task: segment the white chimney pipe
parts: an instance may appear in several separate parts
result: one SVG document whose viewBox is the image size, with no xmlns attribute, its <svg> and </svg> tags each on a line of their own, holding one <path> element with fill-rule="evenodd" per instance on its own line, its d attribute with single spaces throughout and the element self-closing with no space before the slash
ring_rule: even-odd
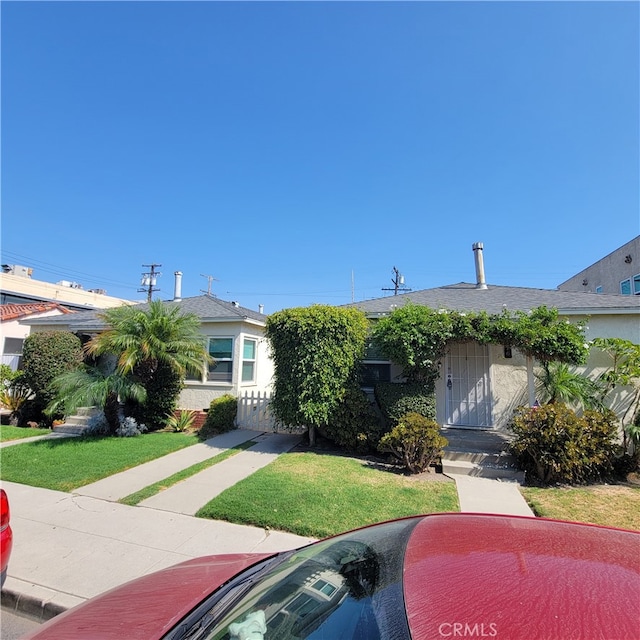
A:
<svg viewBox="0 0 640 640">
<path fill-rule="evenodd" d="M 182 276 L 182 272 L 177 271 L 173 273 L 175 277 L 174 297 L 174 301 L 180 301 L 182 298 L 181 290 Z"/>
<path fill-rule="evenodd" d="M 264 312 L 264 306 L 263 304 L 259 304 L 258 309 L 260 314 L 263 314 Z"/>
<path fill-rule="evenodd" d="M 483 259 L 483 243 L 477 242 L 472 245 L 475 257 L 476 279 L 477 280 L 476 287 L 478 289 L 487 289 L 485 278 Z"/>
</svg>

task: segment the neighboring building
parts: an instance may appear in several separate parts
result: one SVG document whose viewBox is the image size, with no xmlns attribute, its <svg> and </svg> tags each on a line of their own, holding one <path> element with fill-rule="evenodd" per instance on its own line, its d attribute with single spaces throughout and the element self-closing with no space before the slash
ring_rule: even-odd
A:
<svg viewBox="0 0 640 640">
<path fill-rule="evenodd" d="M 0 324 L 2 340 L 1 349 L 1 363 L 10 366 L 14 371 L 21 368 L 22 351 L 24 340 L 29 333 L 30 327 L 19 321 L 26 319 L 37 319 L 74 313 L 58 303 L 52 302 L 40 302 L 36 303 L 16 304 L 0 304 Z"/>
<path fill-rule="evenodd" d="M 559 285 L 558 289 L 562 291 L 584 292 L 601 294 L 636 295 L 640 296 L 640 236 L 637 237 Z"/>
<path fill-rule="evenodd" d="M 370 300 L 346 305 L 362 309 L 371 320 L 390 314 L 394 308 L 409 303 L 440 309 L 498 314 L 504 310 L 525 312 L 541 306 L 556 308 L 561 316 L 572 322 L 587 321 L 586 338 L 614 337 L 627 339 L 640 345 L 640 297 L 615 295 L 601 295 L 553 290 L 487 285 L 484 280 L 484 268 L 482 262 L 482 246 L 479 242 L 474 248 L 476 255 L 476 284 L 461 283 Z M 498 345 L 483 346 L 475 343 L 451 344 L 443 363 L 436 387 L 437 421 L 444 426 L 459 428 L 505 430 L 515 408 L 529 402 L 528 391 L 531 375 L 531 362 L 515 350 L 511 352 Z M 366 376 L 371 386 L 377 381 L 400 381 L 400 368 L 370 351 L 365 360 Z M 584 369 L 591 374 L 597 373 L 606 364 L 595 354 Z M 629 401 L 626 396 L 615 400 L 622 404 Z"/>
<path fill-rule="evenodd" d="M 108 296 L 104 290 L 98 289 L 84 290 L 78 283 L 64 280 L 55 284 L 32 279 L 33 269 L 24 266 L 3 264 L 0 276 L 0 304 L 22 304 L 34 302 L 53 302 L 61 304 L 71 310 L 103 309 L 132 303 L 131 301 Z"/>
<path fill-rule="evenodd" d="M 212 399 L 228 394 L 240 397 L 246 393 L 267 391 L 271 383 L 273 371 L 273 363 L 269 356 L 264 331 L 267 317 L 261 313 L 242 307 L 237 303 L 224 301 L 209 295 L 205 295 L 181 299 L 178 295 L 167 305 L 178 305 L 183 313 L 194 313 L 200 318 L 202 333 L 207 337 L 208 351 L 216 361 L 200 378 L 188 377 L 178 403 L 180 409 L 204 410 L 208 408 Z M 93 336 L 105 329 L 106 325 L 97 312 L 86 311 L 63 317 L 26 320 L 32 331 L 56 330 L 71 331 L 83 339 Z M 138 306 L 145 308 L 149 305 L 145 303 Z"/>
</svg>

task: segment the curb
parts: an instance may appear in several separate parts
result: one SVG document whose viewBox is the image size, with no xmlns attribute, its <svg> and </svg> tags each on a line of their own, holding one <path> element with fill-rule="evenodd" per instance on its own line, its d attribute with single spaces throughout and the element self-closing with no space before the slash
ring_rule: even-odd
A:
<svg viewBox="0 0 640 640">
<path fill-rule="evenodd" d="M 2 607 L 28 617 L 39 622 L 45 622 L 86 600 L 71 595 L 59 593 L 47 588 L 32 584 L 13 578 L 8 578 L 7 582 L 11 583 L 9 587 L 5 586 L 1 592 L 1 601 Z"/>
</svg>

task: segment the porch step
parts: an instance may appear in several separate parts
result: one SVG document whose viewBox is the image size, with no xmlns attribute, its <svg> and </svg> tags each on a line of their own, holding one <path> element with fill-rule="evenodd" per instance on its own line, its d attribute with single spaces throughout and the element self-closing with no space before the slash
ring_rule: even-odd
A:
<svg viewBox="0 0 640 640">
<path fill-rule="evenodd" d="M 515 458 L 508 453 L 509 437 L 500 432 L 445 428 L 441 433 L 447 438 L 449 443 L 444 449 L 442 460 L 442 469 L 444 474 L 453 474 L 496 479 L 514 480 L 520 483 L 524 483 L 524 472 L 517 469 Z"/>
<path fill-rule="evenodd" d="M 54 425 L 53 431 L 57 433 L 63 433 L 77 435 L 81 435 L 88 429 L 90 420 L 93 416 L 100 412 L 97 407 L 79 407 L 74 415 L 66 417 L 64 425 Z"/>
</svg>

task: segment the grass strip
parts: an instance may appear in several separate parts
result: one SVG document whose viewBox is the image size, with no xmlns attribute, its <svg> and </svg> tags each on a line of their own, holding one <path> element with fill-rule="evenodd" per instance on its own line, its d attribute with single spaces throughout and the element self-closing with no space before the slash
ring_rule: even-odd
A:
<svg viewBox="0 0 640 640">
<path fill-rule="evenodd" d="M 69 491 L 197 443 L 197 436 L 183 433 L 150 433 L 134 437 L 83 437 L 36 441 L 2 449 L 0 475 L 2 480 L 62 491 Z"/>
<path fill-rule="evenodd" d="M 0 425 L 0 442 L 3 442 L 32 437 L 44 435 L 52 433 L 49 429 L 45 429 L 20 427 L 9 425 Z"/>
<path fill-rule="evenodd" d="M 556 487 L 542 488 L 524 487 L 520 489 L 527 502 L 537 516 L 556 519 L 588 523 L 640 531 L 640 487 L 613 485 L 596 485 L 585 487 Z"/>
<path fill-rule="evenodd" d="M 343 457 L 307 453 L 285 453 L 273 462 L 222 493 L 198 511 L 197 516 L 286 531 L 305 536 L 320 538 L 379 521 L 423 513 L 460 511 L 455 483 L 415 479 L 376 468 L 365 461 Z"/>
<path fill-rule="evenodd" d="M 146 487 L 119 500 L 120 503 L 133 506 L 150 497 L 214 465 L 219 463 L 256 444 L 252 439 L 229 449 L 209 459 L 203 461 L 174 474 L 160 481 Z"/>
</svg>

